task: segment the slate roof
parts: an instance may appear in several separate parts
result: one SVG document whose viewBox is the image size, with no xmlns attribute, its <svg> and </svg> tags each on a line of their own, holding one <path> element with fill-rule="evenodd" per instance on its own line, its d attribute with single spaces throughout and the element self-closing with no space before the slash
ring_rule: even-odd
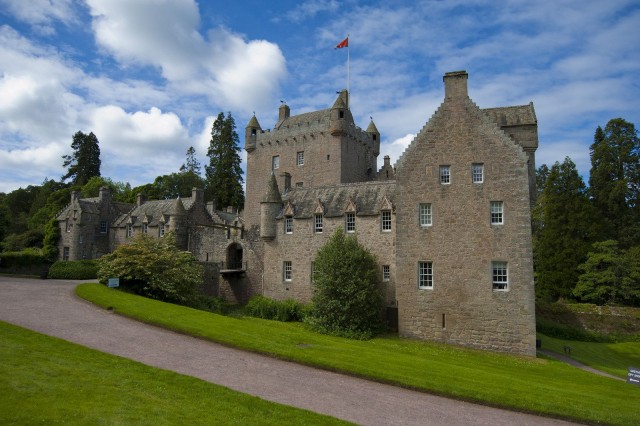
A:
<svg viewBox="0 0 640 426">
<path fill-rule="evenodd" d="M 532 102 L 531 104 L 525 105 L 482 109 L 482 111 L 488 115 L 499 127 L 507 126 L 526 125 L 536 124 L 537 120 Z"/>
<path fill-rule="evenodd" d="M 337 186 L 332 186 L 312 188 L 293 188 L 283 196 L 283 208 L 289 203 L 293 204 L 294 211 L 293 218 L 312 218 L 320 201 L 323 208 L 325 217 L 334 217 L 343 216 L 350 200 L 354 201 L 357 216 L 365 216 L 376 215 L 380 214 L 380 208 L 386 198 L 393 203 L 393 199 L 396 186 L 394 180 L 385 182 L 372 182 L 345 184 Z M 277 217 L 282 218 L 284 209 Z"/>
</svg>

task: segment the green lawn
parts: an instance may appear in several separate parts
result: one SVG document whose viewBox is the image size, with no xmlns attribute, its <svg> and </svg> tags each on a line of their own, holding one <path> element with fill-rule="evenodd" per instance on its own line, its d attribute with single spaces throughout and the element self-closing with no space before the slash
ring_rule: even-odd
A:
<svg viewBox="0 0 640 426">
<path fill-rule="evenodd" d="M 318 334 L 309 331 L 300 324 L 283 323 L 253 318 L 232 318 L 134 296 L 96 284 L 83 284 L 77 288 L 77 293 L 82 297 L 104 307 L 110 307 L 120 314 L 164 327 L 236 347 L 331 370 L 338 371 L 438 394 L 500 407 L 584 421 L 611 424 L 637 424 L 636 406 L 640 400 L 640 388 L 622 382 L 588 373 L 554 360 L 507 355 L 467 349 L 447 345 L 406 340 L 393 337 L 378 338 L 367 341 L 357 341 Z"/>
<path fill-rule="evenodd" d="M 539 334 L 538 337 L 542 342 L 543 348 L 551 350 L 564 355 L 563 347 L 567 345 L 571 347 L 571 357 L 576 360 L 597 369 L 622 378 L 626 379 L 629 366 L 640 368 L 640 342 L 606 343 L 595 343 L 558 339 Z"/>
<path fill-rule="evenodd" d="M 33 332 L 0 321 L 0 424 L 131 424 L 140 425 L 213 424 L 262 425 L 285 424 L 345 424 L 338 420 L 303 410 L 269 402 L 191 377 L 151 367 L 126 359 L 106 354 L 58 339 Z"/>
</svg>

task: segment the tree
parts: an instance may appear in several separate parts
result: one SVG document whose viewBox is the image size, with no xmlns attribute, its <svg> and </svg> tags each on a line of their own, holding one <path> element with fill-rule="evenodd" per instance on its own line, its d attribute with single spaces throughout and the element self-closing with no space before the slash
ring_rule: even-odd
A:
<svg viewBox="0 0 640 426">
<path fill-rule="evenodd" d="M 210 160 L 206 170 L 206 187 L 205 192 L 207 199 L 213 200 L 218 207 L 232 206 L 241 209 L 244 204 L 244 192 L 242 186 L 243 179 L 240 165 L 241 161 L 240 156 L 239 138 L 235 130 L 235 121 L 229 112 L 226 117 L 221 111 L 213 124 L 211 134 L 211 139 L 207 154 Z"/>
<path fill-rule="evenodd" d="M 190 252 L 180 250 L 176 247 L 174 233 L 169 233 L 159 239 L 146 234 L 139 234 L 133 239 L 132 243 L 120 246 L 111 253 L 99 259 L 99 265 L 98 280 L 105 285 L 109 278 L 118 277 L 122 286 L 146 297 L 168 302 L 188 305 L 192 303 L 199 293 L 199 287 L 203 282 L 203 267 L 196 262 L 195 258 Z"/>
<path fill-rule="evenodd" d="M 342 229 L 338 229 L 325 246 L 320 249 L 315 260 L 313 308 L 307 322 L 316 330 L 320 332 L 358 338 L 369 338 L 381 328 L 382 320 L 383 298 L 379 287 L 378 268 L 375 256 L 359 243 L 355 236 L 346 236 Z"/>
<path fill-rule="evenodd" d="M 626 248 L 640 244 L 640 140 L 634 125 L 620 118 L 609 120 L 604 130 L 600 126 L 596 130 L 593 143 L 590 148 L 591 166 L 589 183 L 590 187 L 590 193 L 594 206 L 600 211 L 603 221 L 606 238 L 616 240 L 620 242 L 621 247 Z"/>
<path fill-rule="evenodd" d="M 534 241 L 534 250 L 536 281 L 536 294 L 540 299 L 555 300 L 561 297 L 570 297 L 578 279 L 579 274 L 577 268 L 585 259 L 589 249 L 598 236 L 597 213 L 591 205 L 586 193 L 586 188 L 573 162 L 567 157 L 562 164 L 556 162 L 551 168 L 540 200 L 541 218 L 542 224 L 537 231 Z"/>
<path fill-rule="evenodd" d="M 639 306 L 640 298 L 640 251 L 637 247 L 625 253 L 619 249 L 617 241 L 608 240 L 602 242 L 594 243 L 593 250 L 589 252 L 586 261 L 578 267 L 581 274 L 573 294 L 582 301 L 600 305 L 607 304 L 623 304 Z"/>
<path fill-rule="evenodd" d="M 88 182 L 91 177 L 100 176 L 100 167 L 101 165 L 99 143 L 97 138 L 92 132 L 87 135 L 78 130 L 73 136 L 71 147 L 73 150 L 73 155 L 63 155 L 63 167 L 68 167 L 67 173 L 61 178 L 63 182 L 71 177 L 73 184 L 81 186 Z"/>
<path fill-rule="evenodd" d="M 199 176 L 201 172 L 201 166 L 195 155 L 195 150 L 192 146 L 187 149 L 186 155 L 186 163 L 180 167 L 180 173 L 187 173 L 191 172 Z"/>
</svg>

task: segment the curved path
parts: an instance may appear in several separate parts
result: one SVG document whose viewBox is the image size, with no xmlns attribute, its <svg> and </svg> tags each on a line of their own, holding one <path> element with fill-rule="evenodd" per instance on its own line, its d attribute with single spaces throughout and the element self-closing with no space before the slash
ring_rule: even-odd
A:
<svg viewBox="0 0 640 426">
<path fill-rule="evenodd" d="M 358 423 L 370 425 L 557 425 L 570 423 L 440 397 L 312 368 L 226 347 L 137 322 L 105 311 L 77 298 L 72 291 L 78 282 L 58 280 L 40 280 L 0 277 L 0 319 L 30 329 L 112 354 L 132 359 L 153 366 L 192 376 L 268 400 L 302 408 Z"/>
</svg>

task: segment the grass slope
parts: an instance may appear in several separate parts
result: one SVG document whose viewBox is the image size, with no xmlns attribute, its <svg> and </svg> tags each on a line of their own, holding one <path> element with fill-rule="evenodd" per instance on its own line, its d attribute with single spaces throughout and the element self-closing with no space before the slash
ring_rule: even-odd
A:
<svg viewBox="0 0 640 426">
<path fill-rule="evenodd" d="M 213 424 L 261 425 L 284 424 L 346 424 L 333 418 L 266 401 L 194 378 L 151 367 L 129 360 L 100 352 L 8 324 L 0 321 L 0 424 L 134 424 L 138 425 Z"/>
<path fill-rule="evenodd" d="M 585 372 L 553 360 L 531 358 L 466 349 L 447 345 L 406 340 L 391 337 L 357 341 L 312 333 L 299 324 L 283 323 L 253 318 L 234 318 L 217 315 L 139 297 L 95 284 L 84 284 L 76 288 L 78 295 L 103 307 L 111 307 L 118 313 L 146 322 L 236 347 L 331 370 L 338 371 L 451 397 L 507 408 L 588 422 L 625 425 L 637 424 L 636 406 L 640 398 L 640 388 Z"/>
</svg>

